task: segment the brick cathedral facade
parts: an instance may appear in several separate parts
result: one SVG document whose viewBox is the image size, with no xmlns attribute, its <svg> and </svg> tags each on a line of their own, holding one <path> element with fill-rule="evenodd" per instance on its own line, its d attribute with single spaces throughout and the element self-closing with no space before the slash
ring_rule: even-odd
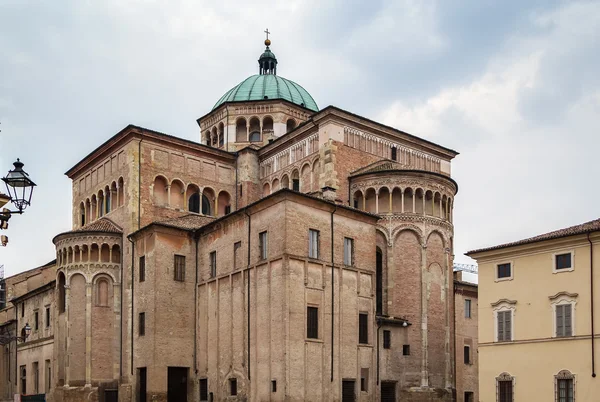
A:
<svg viewBox="0 0 600 402">
<path fill-rule="evenodd" d="M 192 142 L 130 124 L 66 172 L 72 183 L 73 230 L 55 236 L 56 262 L 6 281 L 14 303 L 0 312 L 14 331 L 51 310 L 47 323 L 40 321 L 28 340 L 17 346 L 18 362 L 6 369 L 2 393 L 45 393 L 51 401 L 190 401 L 219 400 L 278 401 L 353 400 L 452 401 L 456 390 L 453 264 L 453 206 L 458 187 L 450 174 L 455 151 L 335 107 L 320 109 L 302 87 L 275 74 L 276 59 L 268 48 L 259 61 L 262 71 L 225 94 L 212 111 L 198 119 L 201 142 Z"/>
</svg>

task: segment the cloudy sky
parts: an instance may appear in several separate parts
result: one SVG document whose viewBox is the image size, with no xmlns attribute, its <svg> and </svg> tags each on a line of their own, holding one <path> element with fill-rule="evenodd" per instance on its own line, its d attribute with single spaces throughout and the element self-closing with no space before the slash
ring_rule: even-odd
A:
<svg viewBox="0 0 600 402">
<path fill-rule="evenodd" d="M 64 172 L 129 122 L 188 139 L 200 140 L 195 119 L 208 111 L 224 92 L 258 70 L 256 60 L 262 51 L 265 27 L 272 31 L 272 49 L 279 59 L 278 74 L 302 84 L 322 107 L 332 104 L 460 151 L 453 164 L 453 174 L 460 187 L 455 210 L 455 252 L 458 263 L 470 261 L 461 254 L 470 249 L 510 241 L 598 218 L 598 198 L 600 115 L 600 1 L 493 1 L 327 0 L 247 1 L 151 0 L 51 1 L 1 0 L 0 7 L 0 171 L 4 175 L 18 156 L 38 185 L 30 210 L 10 220 L 8 248 L 0 248 L 0 264 L 5 264 L 7 276 L 37 266 L 54 259 L 52 236 L 71 227 L 71 186 Z"/>
</svg>

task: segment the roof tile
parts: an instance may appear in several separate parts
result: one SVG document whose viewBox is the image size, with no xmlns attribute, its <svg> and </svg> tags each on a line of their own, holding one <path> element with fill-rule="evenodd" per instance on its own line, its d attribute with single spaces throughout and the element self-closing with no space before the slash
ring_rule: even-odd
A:
<svg viewBox="0 0 600 402">
<path fill-rule="evenodd" d="M 543 241 L 575 235 L 583 234 L 595 231 L 600 231 L 600 219 L 596 219 L 588 222 L 566 228 L 561 229 L 518 241 L 512 242 L 490 247 L 473 250 L 466 253 L 468 255 L 511 247 L 521 245 Z"/>
</svg>

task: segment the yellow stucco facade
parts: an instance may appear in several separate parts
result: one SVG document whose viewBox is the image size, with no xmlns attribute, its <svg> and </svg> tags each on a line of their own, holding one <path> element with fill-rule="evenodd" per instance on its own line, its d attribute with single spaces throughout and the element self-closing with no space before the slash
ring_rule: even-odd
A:
<svg viewBox="0 0 600 402">
<path fill-rule="evenodd" d="M 469 255 L 477 260 L 479 265 L 479 402 L 512 401 L 600 401 L 600 379 L 596 375 L 600 338 L 600 232 L 593 221 L 585 224 L 514 243 L 470 252 Z"/>
</svg>

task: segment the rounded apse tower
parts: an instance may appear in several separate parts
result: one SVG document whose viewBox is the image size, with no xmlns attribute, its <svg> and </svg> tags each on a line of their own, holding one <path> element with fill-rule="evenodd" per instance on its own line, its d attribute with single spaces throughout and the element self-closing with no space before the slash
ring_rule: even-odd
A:
<svg viewBox="0 0 600 402">
<path fill-rule="evenodd" d="M 121 317 L 121 286 L 120 279 L 121 271 L 122 229 L 106 217 L 75 230 L 57 235 L 53 240 L 57 254 L 56 300 L 54 356 L 54 385 L 55 400 L 86 400 L 92 394 L 103 394 L 105 389 L 118 389 Z"/>
<path fill-rule="evenodd" d="M 382 365 L 383 377 L 400 379 L 402 392 L 411 388 L 420 387 L 446 392 L 453 387 L 453 365 L 454 347 L 452 335 L 454 330 L 453 315 L 453 202 L 458 189 L 456 182 L 447 175 L 430 170 L 408 169 L 405 165 L 392 161 L 385 161 L 355 171 L 350 177 L 350 204 L 356 208 L 380 215 L 377 230 L 377 289 L 376 314 L 379 323 L 393 323 L 396 319 L 407 320 L 410 324 L 406 331 L 397 331 L 397 337 L 403 345 L 410 345 L 410 350 L 404 350 L 403 359 L 389 359 L 387 364 Z"/>
</svg>

